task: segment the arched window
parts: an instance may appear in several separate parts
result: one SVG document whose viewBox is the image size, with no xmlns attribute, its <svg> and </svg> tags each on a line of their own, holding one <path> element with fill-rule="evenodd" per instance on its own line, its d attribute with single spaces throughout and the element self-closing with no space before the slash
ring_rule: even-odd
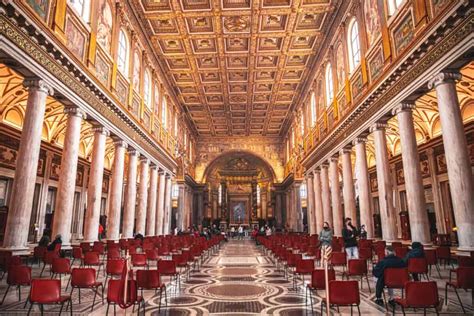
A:
<svg viewBox="0 0 474 316">
<path fill-rule="evenodd" d="M 328 108 L 332 103 L 334 96 L 333 78 L 331 64 L 329 63 L 326 67 L 325 75 L 326 83 L 326 99 L 327 103 L 326 104 Z"/>
<path fill-rule="evenodd" d="M 394 14 L 399 8 L 402 4 L 403 4 L 404 0 L 388 0 L 388 6 L 389 14 L 390 16 Z"/>
<path fill-rule="evenodd" d="M 352 72 L 359 64 L 361 60 L 360 43 L 360 39 L 357 20 L 356 22 L 355 18 L 354 17 L 349 25 L 349 36 L 348 40 L 349 54 L 349 58 L 350 72 Z"/>
<path fill-rule="evenodd" d="M 314 90 L 311 94 L 310 104 L 311 116 L 311 127 L 314 127 L 316 123 L 317 119 L 316 106 L 316 96 Z"/>
<path fill-rule="evenodd" d="M 128 65 L 129 47 L 128 40 L 124 30 L 120 30 L 119 35 L 118 49 L 117 56 L 117 66 L 120 72 L 127 77 L 128 75 Z"/>
<path fill-rule="evenodd" d="M 152 89 L 151 83 L 151 79 L 150 74 L 148 70 L 145 71 L 144 80 L 144 87 L 143 96 L 144 102 L 148 109 L 151 109 Z"/>
<path fill-rule="evenodd" d="M 90 0 L 68 0 L 68 3 L 74 10 L 83 20 L 84 22 L 88 23 L 90 18 L 90 9 L 91 5 L 90 4 Z"/>
<path fill-rule="evenodd" d="M 167 101 L 165 96 L 163 96 L 162 99 L 161 117 L 162 124 L 165 129 L 167 125 Z"/>
</svg>

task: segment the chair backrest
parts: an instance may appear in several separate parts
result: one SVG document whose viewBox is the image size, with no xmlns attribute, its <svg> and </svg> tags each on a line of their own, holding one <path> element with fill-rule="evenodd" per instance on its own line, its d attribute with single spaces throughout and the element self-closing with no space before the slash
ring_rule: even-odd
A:
<svg viewBox="0 0 474 316">
<path fill-rule="evenodd" d="M 31 267 L 29 267 L 21 265 L 13 265 L 8 268 L 7 284 L 12 285 L 30 285 L 31 283 Z"/>
<path fill-rule="evenodd" d="M 96 280 L 96 270 L 92 268 L 75 268 L 72 270 L 71 279 L 71 285 L 74 287 L 81 287 L 86 288 L 91 286 L 95 284 Z"/>
<path fill-rule="evenodd" d="M 474 267 L 474 259 L 470 257 L 462 256 L 458 256 L 457 261 L 458 259 L 458 266 L 461 267 Z"/>
<path fill-rule="evenodd" d="M 372 249 L 370 248 L 360 248 L 359 251 L 359 258 L 361 259 L 368 260 L 372 258 Z"/>
<path fill-rule="evenodd" d="M 98 253 L 94 251 L 90 251 L 84 254 L 84 264 L 87 265 L 98 265 L 100 262 L 99 253 Z"/>
<path fill-rule="evenodd" d="M 159 255 L 157 250 L 153 248 L 154 249 L 150 249 L 145 251 L 146 257 L 149 260 L 157 260 L 159 257 Z"/>
<path fill-rule="evenodd" d="M 311 286 L 316 289 L 324 289 L 326 288 L 325 283 L 325 270 L 323 269 L 316 269 L 312 271 L 311 280 Z M 328 279 L 329 281 L 334 280 L 336 279 L 335 272 L 336 271 L 332 269 L 328 269 Z"/>
<path fill-rule="evenodd" d="M 61 274 L 70 273 L 70 259 L 68 258 L 54 258 L 52 264 L 52 269 L 53 273 L 57 273 Z"/>
<path fill-rule="evenodd" d="M 160 288 L 161 284 L 160 279 L 160 275 L 158 271 L 159 270 L 137 270 L 137 277 L 136 279 L 138 288 L 149 289 L 153 289 Z"/>
<path fill-rule="evenodd" d="M 176 262 L 173 260 L 162 260 L 158 262 L 158 271 L 162 274 L 175 274 L 176 272 Z"/>
<path fill-rule="evenodd" d="M 358 281 L 353 280 L 347 281 L 335 280 L 331 280 L 333 281 L 329 281 L 329 303 L 337 305 L 360 305 L 360 298 Z"/>
<path fill-rule="evenodd" d="M 332 265 L 344 265 L 347 263 L 346 254 L 345 252 L 333 252 L 330 260 Z"/>
<path fill-rule="evenodd" d="M 47 247 L 41 246 L 36 246 L 34 249 L 34 258 L 37 258 L 42 259 L 44 256 L 47 250 Z"/>
<path fill-rule="evenodd" d="M 117 248 L 108 248 L 107 253 L 107 258 L 110 259 L 117 259 L 121 257 L 120 252 L 121 251 Z"/>
<path fill-rule="evenodd" d="M 125 259 L 121 258 L 117 258 L 119 259 L 108 259 L 106 265 L 106 273 L 110 275 L 121 275 L 122 272 L 125 264 Z"/>
<path fill-rule="evenodd" d="M 56 303 L 60 301 L 61 293 L 61 284 L 60 280 L 52 279 L 32 279 L 31 285 L 29 299 L 31 303 L 48 304 Z"/>
<path fill-rule="evenodd" d="M 365 259 L 351 259 L 349 260 L 348 261 L 348 273 L 352 275 L 364 275 L 368 273 L 367 267 L 367 263 Z"/>
<path fill-rule="evenodd" d="M 91 246 L 90 243 L 86 242 L 82 242 L 81 244 L 80 242 L 80 246 L 83 251 L 83 253 L 86 253 L 91 250 Z"/>
<path fill-rule="evenodd" d="M 107 302 L 110 303 L 119 303 L 119 296 L 121 281 L 122 280 L 118 280 L 110 279 L 108 283 L 107 292 Z"/>
<path fill-rule="evenodd" d="M 433 281 L 424 282 L 414 281 L 410 281 L 405 284 L 406 302 L 409 307 L 425 307 L 436 306 L 439 302 L 437 282 Z"/>
<path fill-rule="evenodd" d="M 438 259 L 450 259 L 451 257 L 451 252 L 450 247 L 446 246 L 441 246 L 437 248 L 436 247 L 436 251 Z"/>
<path fill-rule="evenodd" d="M 405 284 L 405 283 L 409 281 L 408 269 L 406 268 L 388 268 L 384 270 L 384 282 L 386 287 L 389 288 L 400 288 L 398 289 L 404 288 Z"/>
<path fill-rule="evenodd" d="M 396 256 L 400 258 L 404 258 L 407 254 L 409 250 L 408 247 L 401 246 L 399 247 L 394 247 L 394 251 Z"/>
<path fill-rule="evenodd" d="M 410 258 L 408 261 L 408 271 L 411 273 L 427 273 L 428 271 L 428 267 L 427 262 L 425 258 Z"/>
<path fill-rule="evenodd" d="M 72 250 L 72 254 L 74 259 L 83 259 L 84 255 L 83 253 L 83 249 L 80 247 L 73 247 Z"/>
<path fill-rule="evenodd" d="M 54 258 L 58 258 L 59 256 L 60 255 L 56 252 L 52 251 L 47 251 L 44 256 L 43 259 L 44 263 L 48 264 L 52 264 Z"/>
<path fill-rule="evenodd" d="M 132 260 L 132 264 L 135 265 L 146 265 L 146 255 L 144 254 L 132 254 L 131 256 Z"/>
<path fill-rule="evenodd" d="M 467 290 L 471 289 L 472 291 L 474 288 L 474 267 L 460 267 L 456 269 L 457 285 L 461 288 Z"/>
<path fill-rule="evenodd" d="M 296 263 L 296 272 L 299 273 L 303 273 L 307 274 L 311 273 L 314 269 L 314 260 L 312 259 L 298 259 Z"/>
<path fill-rule="evenodd" d="M 288 258 L 287 264 L 291 267 L 295 267 L 297 262 L 297 261 L 302 259 L 302 254 L 291 254 Z"/>
<path fill-rule="evenodd" d="M 426 259 L 428 265 L 433 265 L 437 263 L 437 257 L 436 250 L 432 249 L 428 249 L 424 250 L 425 259 Z"/>
</svg>

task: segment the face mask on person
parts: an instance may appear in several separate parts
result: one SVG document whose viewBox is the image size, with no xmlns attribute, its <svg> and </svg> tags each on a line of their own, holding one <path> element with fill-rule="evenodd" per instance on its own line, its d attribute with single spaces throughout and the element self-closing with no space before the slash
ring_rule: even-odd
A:
<svg viewBox="0 0 474 316">
<path fill-rule="evenodd" d="M 325 230 L 329 230 L 329 226 L 323 226 L 324 231 Z"/>
</svg>

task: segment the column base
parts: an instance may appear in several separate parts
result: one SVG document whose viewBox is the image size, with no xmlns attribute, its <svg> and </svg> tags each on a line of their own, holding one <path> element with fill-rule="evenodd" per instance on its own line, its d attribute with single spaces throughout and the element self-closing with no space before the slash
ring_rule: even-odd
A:
<svg viewBox="0 0 474 316">
<path fill-rule="evenodd" d="M 456 253 L 460 252 L 459 253 L 459 254 L 466 255 L 470 255 L 470 252 L 474 252 L 474 247 L 460 247 L 456 249 Z"/>
<path fill-rule="evenodd" d="M 12 255 L 29 255 L 31 252 L 30 248 L 27 246 L 23 247 L 0 247 L 0 251 L 11 251 L 12 253 Z"/>
</svg>

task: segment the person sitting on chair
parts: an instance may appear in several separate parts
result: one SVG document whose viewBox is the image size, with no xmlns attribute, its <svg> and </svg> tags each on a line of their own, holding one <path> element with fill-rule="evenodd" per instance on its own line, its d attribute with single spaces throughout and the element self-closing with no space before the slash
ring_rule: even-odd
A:
<svg viewBox="0 0 474 316">
<path fill-rule="evenodd" d="M 385 269 L 390 268 L 402 268 L 406 266 L 405 262 L 400 258 L 396 256 L 394 250 L 392 246 L 387 246 L 385 250 L 386 257 L 381 260 L 377 263 L 373 270 L 373 275 L 377 278 L 376 287 L 376 298 L 375 303 L 381 306 L 385 305 L 384 304 L 382 299 L 382 295 L 385 284 L 384 283 L 384 273 Z M 393 297 L 393 289 L 388 289 L 389 299 L 389 304 L 394 304 Z"/>
<path fill-rule="evenodd" d="M 409 259 L 414 258 L 423 258 L 425 257 L 422 244 L 419 242 L 413 242 L 410 250 L 403 259 L 403 260 L 407 266 L 408 264 Z M 419 281 L 419 279 L 418 274 L 413 273 L 412 276 L 414 280 L 415 281 Z"/>
<path fill-rule="evenodd" d="M 47 249 L 48 251 L 52 251 L 55 250 L 56 245 L 58 244 L 62 244 L 62 236 L 59 234 L 57 234 L 54 240 L 48 245 Z"/>
</svg>

